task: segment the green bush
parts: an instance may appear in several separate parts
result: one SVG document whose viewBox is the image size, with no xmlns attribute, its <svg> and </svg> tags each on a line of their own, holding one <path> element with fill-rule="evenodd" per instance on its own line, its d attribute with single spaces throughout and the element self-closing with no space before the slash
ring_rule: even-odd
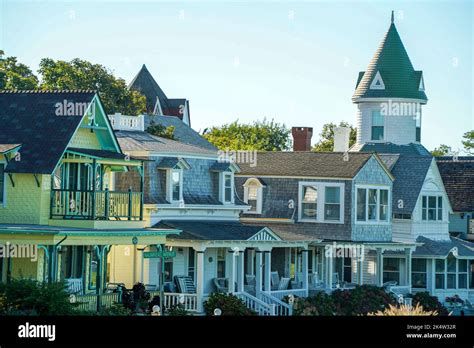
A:
<svg viewBox="0 0 474 348">
<path fill-rule="evenodd" d="M 8 283 L 4 284 L 0 284 L 0 314 L 5 315 L 39 315 L 43 316 L 50 315 L 71 315 L 75 314 L 75 304 L 71 304 L 69 298 L 65 283 L 60 282 L 51 284 L 38 282 L 34 280 L 24 279 L 17 280 L 13 279 Z"/>
<path fill-rule="evenodd" d="M 306 298 L 296 298 L 293 305 L 293 315 L 298 316 L 331 316 L 335 314 L 336 309 L 333 301 L 330 295 L 323 292 L 319 292 L 314 296 Z"/>
<path fill-rule="evenodd" d="M 182 304 L 178 304 L 178 305 L 173 306 L 165 311 L 165 315 L 170 316 L 188 316 L 189 314 L 185 309 L 183 305 Z"/>
<path fill-rule="evenodd" d="M 221 315 L 228 316 L 247 316 L 256 315 L 255 312 L 247 308 L 244 302 L 235 296 L 231 294 L 219 293 L 212 293 L 208 300 L 204 301 L 204 308 L 206 315 L 210 316 L 214 316 L 214 310 L 218 307 L 221 311 Z"/>
<path fill-rule="evenodd" d="M 427 292 L 417 292 L 411 296 L 412 298 L 412 303 L 414 307 L 418 304 L 423 307 L 424 310 L 429 311 L 437 311 L 438 315 L 445 316 L 449 315 L 449 311 L 445 308 L 436 296 L 432 296 Z"/>
<path fill-rule="evenodd" d="M 336 290 L 332 292 L 331 297 L 334 303 L 336 311 L 336 315 L 350 316 L 361 315 L 367 315 L 367 313 L 372 312 L 382 311 L 390 305 L 395 305 L 397 300 L 391 295 L 386 293 L 385 290 L 379 287 L 371 285 L 364 285 L 360 286 L 356 286 L 356 288 L 351 290 Z"/>
<path fill-rule="evenodd" d="M 132 315 L 132 311 L 124 306 L 124 305 L 117 303 L 115 304 L 114 304 L 110 307 L 106 308 L 102 308 L 98 314 L 98 315 L 103 316 L 130 316 Z"/>
</svg>

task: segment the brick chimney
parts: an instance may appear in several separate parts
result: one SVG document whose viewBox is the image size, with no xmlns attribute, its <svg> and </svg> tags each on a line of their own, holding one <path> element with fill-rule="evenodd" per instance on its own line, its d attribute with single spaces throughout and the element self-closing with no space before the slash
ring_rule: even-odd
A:
<svg viewBox="0 0 474 348">
<path fill-rule="evenodd" d="M 311 149 L 311 140 L 313 132 L 313 128 L 311 127 L 292 127 L 293 145 L 293 151 L 310 151 Z"/>
</svg>

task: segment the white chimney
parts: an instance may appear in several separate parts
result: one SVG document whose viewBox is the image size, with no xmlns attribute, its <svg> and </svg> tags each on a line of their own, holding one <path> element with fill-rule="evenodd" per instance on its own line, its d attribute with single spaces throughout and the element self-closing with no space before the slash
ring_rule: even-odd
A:
<svg viewBox="0 0 474 348">
<path fill-rule="evenodd" d="M 348 127 L 335 127 L 334 130 L 334 147 L 333 151 L 336 152 L 347 152 L 349 149 L 349 142 L 351 129 Z"/>
</svg>

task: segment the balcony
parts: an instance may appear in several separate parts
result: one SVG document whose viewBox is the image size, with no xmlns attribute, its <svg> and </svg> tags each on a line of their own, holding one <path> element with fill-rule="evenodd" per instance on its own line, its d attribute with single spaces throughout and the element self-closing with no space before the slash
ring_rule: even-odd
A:
<svg viewBox="0 0 474 348">
<path fill-rule="evenodd" d="M 107 189 L 101 191 L 85 190 L 51 189 L 50 215 L 50 219 L 90 220 L 111 220 L 120 221 L 124 220 L 133 221 L 143 221 L 143 192 L 132 192 L 132 190 L 124 191 L 110 191 Z"/>
</svg>

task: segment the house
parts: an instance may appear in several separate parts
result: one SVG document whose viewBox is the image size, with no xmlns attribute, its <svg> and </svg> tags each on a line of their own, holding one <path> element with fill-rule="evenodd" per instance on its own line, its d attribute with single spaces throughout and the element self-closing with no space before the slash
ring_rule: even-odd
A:
<svg viewBox="0 0 474 348">
<path fill-rule="evenodd" d="M 129 89 L 138 91 L 139 92 L 146 97 L 146 110 L 148 115 L 160 115 L 173 116 L 178 118 L 186 124 L 190 126 L 190 116 L 189 101 L 184 98 L 168 98 L 144 64 L 138 73 L 129 85 Z"/>
<path fill-rule="evenodd" d="M 394 241 L 413 242 L 419 243 L 413 253 L 411 273 L 413 291 L 428 291 L 441 299 L 457 294 L 464 298 L 473 298 L 474 245 L 449 234 L 449 222 L 453 212 L 452 203 L 457 201 L 447 194 L 445 184 L 440 171 L 439 164 L 423 146 L 421 142 L 422 106 L 427 103 L 423 73 L 414 69 L 394 24 L 392 15 L 392 22 L 366 71 L 360 73 L 352 100 L 357 105 L 357 125 L 358 131 L 357 142 L 349 151 L 354 152 L 366 152 L 377 153 L 386 164 L 394 177 L 392 202 L 393 220 L 392 235 Z M 386 266 L 385 272 L 393 272 L 386 279 L 398 280 L 403 269 L 401 257 L 387 250 L 385 254 Z"/>
<path fill-rule="evenodd" d="M 437 157 L 436 160 L 447 194 L 451 203 L 453 212 L 449 216 L 449 231 L 451 235 L 473 241 L 474 239 L 474 160 L 473 156 L 449 157 Z"/>
<path fill-rule="evenodd" d="M 187 310 L 202 312 L 203 302 L 212 292 L 221 291 L 235 294 L 244 300 L 248 306 L 262 314 L 288 313 L 292 309 L 280 300 L 288 293 L 290 279 L 279 273 L 287 286 L 279 288 L 279 284 L 272 283 L 272 272 L 277 264 L 284 261 L 272 256 L 277 248 L 283 254 L 290 250 L 306 253 L 309 242 L 305 239 L 284 240 L 263 224 L 246 225 L 239 221 L 240 214 L 251 208 L 235 195 L 234 178 L 240 171 L 239 165 L 220 158 L 217 149 L 195 133 L 188 125 L 175 117 L 175 132 L 180 141 L 158 137 L 144 132 L 144 126 L 148 121 L 133 123 L 119 120 L 134 116 L 113 115 L 117 139 L 123 151 L 131 156 L 146 159 L 144 166 L 144 209 L 147 222 L 152 228 L 183 231 L 178 235 L 168 235 L 166 242 L 168 250 L 176 253 L 175 257 L 167 258 L 162 266 L 159 259 L 144 257 L 155 250 L 153 245 L 141 245 L 142 254 L 138 255 L 134 262 L 141 265 L 135 274 L 151 288 L 160 284 L 160 276 L 162 268 L 167 294 L 176 298 L 183 297 Z M 308 290 L 308 269 L 303 267 L 302 271 L 307 277 L 301 276 L 299 283 L 294 283 L 291 292 L 295 294 L 306 295 Z M 123 273 L 120 269 L 124 258 L 120 249 L 116 249 L 112 259 L 117 260 L 118 264 L 111 263 L 112 273 L 123 279 Z M 131 177 L 121 173 L 115 173 L 113 180 L 116 189 L 130 186 Z M 149 116 L 158 124 L 168 124 L 170 116 Z"/>
<path fill-rule="evenodd" d="M 156 244 L 165 244 L 167 234 L 181 232 L 174 229 L 145 229 L 143 197 L 143 160 L 124 155 L 117 140 L 97 94 L 92 91 L 74 91 L 4 91 L 0 92 L 0 190 L 0 243 L 4 249 L 30 247 L 36 255 L 25 254 L 21 257 L 3 257 L 1 263 L 1 281 L 8 281 L 12 278 L 30 278 L 48 282 L 65 280 L 73 292 L 81 296 L 90 293 L 101 295 L 108 281 L 107 253 L 117 245 L 132 246 L 137 243 Z M 125 188 L 120 191 L 113 190 L 110 179 L 116 171 L 135 178 L 135 189 Z"/>
</svg>

